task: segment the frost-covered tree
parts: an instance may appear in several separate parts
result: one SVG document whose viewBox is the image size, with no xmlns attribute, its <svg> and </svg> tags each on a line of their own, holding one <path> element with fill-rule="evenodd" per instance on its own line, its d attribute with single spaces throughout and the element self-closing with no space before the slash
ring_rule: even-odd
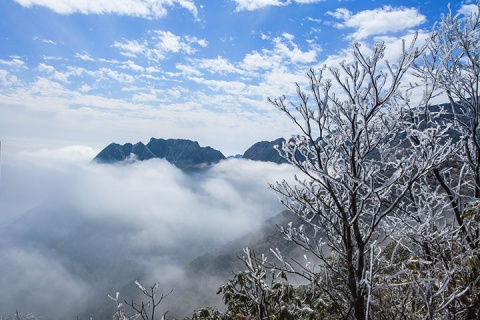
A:
<svg viewBox="0 0 480 320">
<path fill-rule="evenodd" d="M 145 303 L 144 301 L 138 302 L 133 300 L 129 301 L 125 300 L 122 302 L 119 297 L 119 292 L 116 293 L 115 297 L 108 296 L 111 300 L 115 302 L 117 307 L 117 311 L 113 316 L 113 320 L 132 320 L 136 319 L 149 320 L 154 320 L 159 318 L 158 307 L 164 299 L 170 295 L 174 291 L 172 290 L 167 294 L 162 294 L 159 296 L 157 292 L 160 285 L 157 283 L 147 288 L 137 280 L 135 283 L 137 289 L 141 291 L 143 295 L 148 299 Z M 132 310 L 132 314 L 128 316 L 125 306 L 128 306 Z M 168 311 L 163 313 L 160 319 L 162 320 L 166 320 Z"/>
<path fill-rule="evenodd" d="M 464 209 L 477 202 L 480 197 L 480 14 L 480 2 L 477 1 L 477 10 L 468 15 L 458 14 L 454 15 L 451 11 L 442 20 L 438 25 L 424 55 L 423 64 L 417 66 L 418 74 L 431 89 L 433 94 L 437 93 L 448 98 L 449 103 L 436 118 L 442 118 L 442 122 L 452 126 L 454 132 L 460 140 L 461 146 L 457 159 L 458 165 L 441 168 L 435 168 L 434 174 L 443 191 L 448 195 L 448 199 L 455 218 L 471 248 L 475 248 L 475 236 L 464 226 L 463 217 Z"/>
<path fill-rule="evenodd" d="M 451 318 L 478 319 L 480 315 L 480 253 L 479 249 L 480 233 L 480 122 L 480 2 L 476 1 L 475 9 L 470 15 L 454 14 L 450 11 L 437 26 L 426 51 L 414 68 L 425 89 L 424 108 L 416 109 L 413 122 L 420 133 L 448 127 L 448 137 L 434 143 L 451 147 L 450 160 L 433 168 L 431 177 L 417 182 L 409 193 L 409 202 L 403 205 L 410 215 L 393 216 L 389 222 L 391 238 L 395 240 L 391 258 L 395 261 L 395 252 L 403 252 L 404 256 L 392 269 L 401 274 L 399 278 L 403 289 L 411 293 L 410 309 L 428 319 Z M 429 105 L 429 98 L 436 95 L 447 97 L 448 103 L 434 108 Z"/>
<path fill-rule="evenodd" d="M 351 62 L 343 62 L 337 66 L 308 72 L 309 86 L 305 88 L 297 84 L 297 102 L 288 102 L 285 96 L 269 101 L 292 120 L 300 132 L 285 143 L 280 150 L 281 155 L 301 171 L 294 185 L 283 181 L 271 186 L 280 196 L 284 205 L 304 222 L 299 226 L 291 224 L 281 228 L 287 240 L 294 242 L 307 252 L 306 261 L 296 261 L 273 250 L 281 264 L 276 266 L 258 260 L 263 268 L 267 266 L 301 276 L 309 281 L 308 298 L 297 290 L 297 299 L 317 314 L 344 319 L 480 319 L 480 4 L 477 0 L 470 15 L 448 13 L 435 27 L 424 47 L 417 49 L 414 42 L 404 48 L 395 64 L 384 60 L 385 50 L 384 43 L 376 43 L 370 51 L 354 43 Z M 432 104 L 432 98 L 445 97 L 446 104 Z M 409 83 L 402 81 L 408 73 Z M 420 99 L 413 99 L 419 94 L 424 89 Z M 417 83 L 413 83 L 412 76 L 417 77 Z"/>
<path fill-rule="evenodd" d="M 420 130 L 408 120 L 411 110 L 407 94 L 402 91 L 400 85 L 402 79 L 424 48 L 417 49 L 414 40 L 408 47 L 404 44 L 402 53 L 395 63 L 384 60 L 386 45 L 377 42 L 371 50 L 361 50 L 359 43 L 353 44 L 353 62 L 344 62 L 338 67 L 323 68 L 317 72 L 311 70 L 308 75 L 309 86 L 306 90 L 297 84 L 298 102 L 290 103 L 283 97 L 270 101 L 291 119 L 301 132 L 283 145 L 280 153 L 300 170 L 306 178 L 297 178 L 295 186 L 283 181 L 271 186 L 280 195 L 285 206 L 304 221 L 304 226 L 289 226 L 282 229 L 287 239 L 300 245 L 318 260 L 323 272 L 323 278 L 316 277 L 318 269 L 282 259 L 284 266 L 288 271 L 300 274 L 311 281 L 322 281 L 318 287 L 335 296 L 339 317 L 344 318 L 366 319 L 371 317 L 380 265 L 378 256 L 383 240 L 389 237 L 382 228 L 386 218 L 404 211 L 401 207 L 414 184 L 446 160 L 452 146 L 437 144 L 445 136 L 445 129 Z M 308 233 L 308 226 L 313 231 Z"/>
</svg>

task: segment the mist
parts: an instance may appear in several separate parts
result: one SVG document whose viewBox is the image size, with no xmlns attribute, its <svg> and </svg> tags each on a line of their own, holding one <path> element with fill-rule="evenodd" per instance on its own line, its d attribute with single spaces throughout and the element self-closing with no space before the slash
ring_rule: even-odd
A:
<svg viewBox="0 0 480 320">
<path fill-rule="evenodd" d="M 225 160 L 204 171 L 187 174 L 166 161 L 157 159 L 129 164 L 111 165 L 91 164 L 87 159 L 93 158 L 94 152 L 82 146 L 26 153 L 3 166 L 0 184 L 0 265 L 2 269 L 0 276 L 0 309 L 5 314 L 12 314 L 17 310 L 51 319 L 75 319 L 77 315 L 87 315 L 100 320 L 116 309 L 106 294 L 114 295 L 118 291 L 130 294 L 135 279 L 141 277 L 147 286 L 150 281 L 160 282 L 166 292 L 173 289 L 169 304 L 184 303 L 187 297 L 174 294 L 188 291 L 192 280 L 185 277 L 184 266 L 191 260 L 250 232 L 255 232 L 265 220 L 281 211 L 282 207 L 276 196 L 268 187 L 268 183 L 293 178 L 294 172 L 293 166 L 236 159 Z M 109 306 L 98 316 L 99 306 Z M 216 292 L 204 293 L 214 296 Z"/>
</svg>

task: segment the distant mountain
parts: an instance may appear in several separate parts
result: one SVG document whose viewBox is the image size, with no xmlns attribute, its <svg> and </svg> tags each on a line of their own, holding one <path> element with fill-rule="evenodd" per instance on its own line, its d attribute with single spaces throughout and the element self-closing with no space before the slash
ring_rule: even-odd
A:
<svg viewBox="0 0 480 320">
<path fill-rule="evenodd" d="M 217 163 L 222 160 L 227 159 L 221 152 L 210 147 L 201 147 L 198 142 L 184 139 L 159 139 L 151 138 L 148 144 L 140 142 L 135 144 L 129 143 L 122 145 L 116 143 L 112 143 L 102 150 L 92 161 L 99 163 L 116 163 L 126 161 L 142 161 L 154 158 L 165 159 L 179 168 L 187 171 L 200 168 Z M 281 146 L 286 140 L 283 138 L 279 138 L 273 141 L 261 141 L 254 144 L 241 155 L 229 156 L 228 159 L 247 159 L 256 161 L 271 162 L 279 164 L 290 163 L 280 156 L 276 148 Z"/>
<path fill-rule="evenodd" d="M 280 138 L 273 141 L 264 141 L 258 142 L 253 145 L 248 149 L 244 152 L 243 158 L 258 161 L 266 161 L 275 163 L 280 164 L 288 163 L 288 161 L 280 156 L 278 152 L 274 147 L 281 147 L 285 140 L 284 138 Z"/>
<path fill-rule="evenodd" d="M 123 161 L 136 160 L 141 161 L 156 158 L 165 159 L 179 168 L 186 170 L 194 169 L 213 164 L 225 159 L 225 157 L 221 152 L 210 147 L 201 147 L 198 142 L 184 139 L 159 139 L 151 138 L 148 144 L 144 145 L 141 141 L 135 144 L 127 143 L 123 145 L 112 143 L 101 151 L 93 160 L 93 162 L 104 163 L 114 163 Z"/>
<path fill-rule="evenodd" d="M 226 158 L 228 159 L 242 159 L 243 157 L 243 155 L 241 154 L 237 154 L 235 155 L 231 155 Z"/>
</svg>

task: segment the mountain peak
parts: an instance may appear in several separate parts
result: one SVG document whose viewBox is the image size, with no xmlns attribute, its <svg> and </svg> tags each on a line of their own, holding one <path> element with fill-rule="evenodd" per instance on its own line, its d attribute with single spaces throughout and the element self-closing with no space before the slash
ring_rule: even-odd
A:
<svg viewBox="0 0 480 320">
<path fill-rule="evenodd" d="M 201 147 L 197 141 L 182 139 L 158 139 L 152 137 L 147 144 L 139 142 L 134 145 L 127 143 L 123 145 L 112 143 L 102 150 L 93 160 L 93 162 L 102 163 L 113 163 L 120 162 L 131 159 L 142 161 L 154 158 L 165 159 L 179 168 L 185 170 L 190 170 L 199 168 L 216 163 L 226 158 L 221 152 L 210 147 Z"/>
<path fill-rule="evenodd" d="M 181 169 L 186 171 L 193 170 L 208 166 L 216 163 L 227 158 L 221 152 L 208 146 L 204 147 L 200 146 L 198 142 L 186 139 L 165 139 L 152 137 L 146 145 L 142 142 L 137 142 L 136 144 L 128 143 L 121 145 L 117 143 L 111 143 L 98 154 L 92 161 L 99 163 L 107 163 L 109 164 L 121 162 L 143 161 L 155 158 L 164 159 Z M 271 162 L 279 164 L 289 163 L 286 159 L 282 158 L 276 149 L 281 147 L 286 140 L 283 138 L 279 138 L 273 141 L 261 141 L 256 143 L 246 150 L 244 154 L 230 157 L 228 158 L 242 158 L 256 161 Z"/>
<path fill-rule="evenodd" d="M 281 164 L 288 163 L 288 161 L 282 157 L 280 155 L 276 149 L 276 146 L 280 148 L 285 141 L 285 138 L 279 138 L 273 141 L 261 141 L 256 143 L 246 150 L 242 158 L 258 161 L 267 161 L 276 163 Z"/>
</svg>

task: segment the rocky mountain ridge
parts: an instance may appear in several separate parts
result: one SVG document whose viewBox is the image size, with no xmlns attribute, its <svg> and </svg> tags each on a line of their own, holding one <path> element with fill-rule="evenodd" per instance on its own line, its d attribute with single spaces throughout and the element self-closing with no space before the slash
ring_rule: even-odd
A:
<svg viewBox="0 0 480 320">
<path fill-rule="evenodd" d="M 164 159 L 168 161 L 181 169 L 189 170 L 217 163 L 227 158 L 221 152 L 210 147 L 201 147 L 198 142 L 184 139 L 159 139 L 151 138 L 147 144 L 140 142 L 135 144 L 129 143 L 122 145 L 116 143 L 112 143 L 102 150 L 93 160 L 93 162 L 102 163 L 114 163 L 126 161 L 142 161 L 154 158 Z"/>
<path fill-rule="evenodd" d="M 219 151 L 208 146 L 203 148 L 195 141 L 184 139 L 161 139 L 151 138 L 147 144 L 138 141 L 136 144 L 128 143 L 123 145 L 115 143 L 112 143 L 103 149 L 92 161 L 98 163 L 105 163 L 110 164 L 124 162 L 142 161 L 157 158 L 166 160 L 183 170 L 191 170 L 209 166 L 227 158 Z M 238 155 L 234 158 L 241 158 L 259 161 L 273 162 L 278 164 L 289 163 L 285 159 L 280 156 L 275 148 L 281 146 L 285 139 L 280 138 L 273 141 L 261 141 L 256 143 L 246 150 L 243 155 Z"/>
</svg>

